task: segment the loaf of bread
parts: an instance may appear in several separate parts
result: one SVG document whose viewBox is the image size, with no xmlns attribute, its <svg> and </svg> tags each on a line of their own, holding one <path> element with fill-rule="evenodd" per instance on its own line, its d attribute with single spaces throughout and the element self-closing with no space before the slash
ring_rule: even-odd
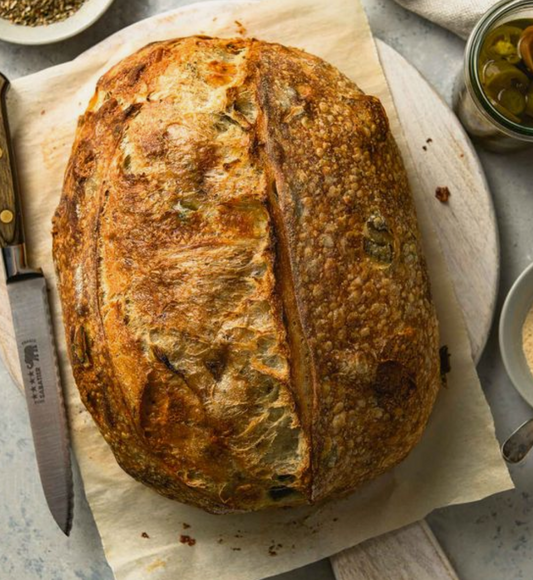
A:
<svg viewBox="0 0 533 580">
<path fill-rule="evenodd" d="M 333 66 L 300 50 L 255 40 L 191 37 L 152 44 L 120 62 L 99 80 L 96 92 L 79 124 L 54 225 L 54 250 L 71 364 L 80 395 L 125 472 L 164 495 L 218 514 L 313 503 L 346 494 L 398 464 L 421 438 L 440 385 L 437 324 L 413 203 L 402 162 L 379 100 L 362 92 Z"/>
</svg>

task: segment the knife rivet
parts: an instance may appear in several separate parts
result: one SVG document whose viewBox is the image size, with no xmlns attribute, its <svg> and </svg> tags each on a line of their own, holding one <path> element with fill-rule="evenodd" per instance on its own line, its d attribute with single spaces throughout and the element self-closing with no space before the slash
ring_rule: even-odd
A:
<svg viewBox="0 0 533 580">
<path fill-rule="evenodd" d="M 4 210 L 0 212 L 0 221 L 5 224 L 8 224 L 12 222 L 14 218 L 14 213 L 9 210 Z"/>
</svg>

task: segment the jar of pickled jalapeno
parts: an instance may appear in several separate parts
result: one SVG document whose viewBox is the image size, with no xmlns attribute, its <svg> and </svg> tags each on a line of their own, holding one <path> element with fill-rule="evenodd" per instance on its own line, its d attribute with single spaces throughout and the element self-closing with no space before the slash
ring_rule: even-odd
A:
<svg viewBox="0 0 533 580">
<path fill-rule="evenodd" d="M 505 0 L 498 3 L 482 17 L 470 35 L 466 48 L 464 69 L 454 90 L 454 110 L 472 139 L 490 150 L 502 152 L 526 148 L 533 145 L 533 0 Z"/>
</svg>

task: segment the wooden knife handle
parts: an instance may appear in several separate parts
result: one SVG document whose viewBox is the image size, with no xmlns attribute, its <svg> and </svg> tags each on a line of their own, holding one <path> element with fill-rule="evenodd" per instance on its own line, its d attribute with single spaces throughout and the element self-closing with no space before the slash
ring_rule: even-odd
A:
<svg viewBox="0 0 533 580">
<path fill-rule="evenodd" d="M 7 115 L 6 98 L 10 83 L 8 79 L 0 73 L 0 247 L 23 245 L 24 241 L 24 235 L 19 190 L 16 168 Z"/>
</svg>

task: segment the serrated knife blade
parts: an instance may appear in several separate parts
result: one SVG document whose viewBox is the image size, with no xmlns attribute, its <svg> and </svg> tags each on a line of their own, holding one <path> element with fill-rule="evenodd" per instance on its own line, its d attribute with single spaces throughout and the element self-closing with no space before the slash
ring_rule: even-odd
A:
<svg viewBox="0 0 533 580">
<path fill-rule="evenodd" d="M 31 268 L 27 265 L 22 214 L 15 164 L 7 119 L 6 98 L 9 81 L 0 73 L 0 243 L 5 271 L 8 296 L 13 320 L 17 349 L 40 476 L 45 497 L 51 513 L 62 531 L 69 536 L 72 522 L 73 487 L 67 423 L 45 278 L 41 270 Z"/>
<path fill-rule="evenodd" d="M 60 388 L 60 381 L 45 279 L 42 275 L 10 283 L 7 288 L 12 312 L 16 341 L 35 448 L 36 457 L 43 489 L 50 511 L 62 531 L 68 536 L 71 528 L 72 479 L 65 413 Z"/>
</svg>

